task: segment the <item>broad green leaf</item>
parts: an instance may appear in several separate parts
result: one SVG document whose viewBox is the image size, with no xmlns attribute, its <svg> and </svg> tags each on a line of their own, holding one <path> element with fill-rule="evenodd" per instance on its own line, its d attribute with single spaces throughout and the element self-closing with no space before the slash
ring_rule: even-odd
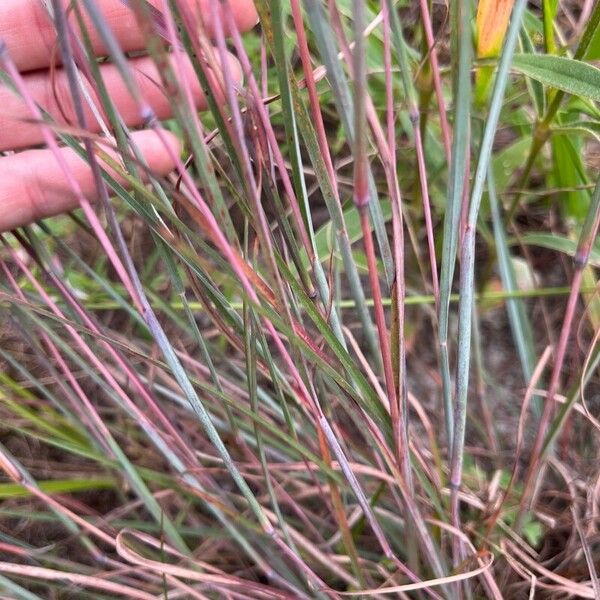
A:
<svg viewBox="0 0 600 600">
<path fill-rule="evenodd" d="M 531 518 L 526 521 L 523 527 L 523 535 L 527 540 L 534 548 L 538 547 L 542 539 L 543 533 L 543 529 L 542 524 L 538 521 Z"/>
<path fill-rule="evenodd" d="M 569 190 L 560 195 L 560 206 L 564 215 L 580 220 L 584 218 L 589 204 L 589 193 L 584 186 L 588 183 L 581 157 L 581 147 L 580 138 L 574 135 L 568 136 L 555 136 L 551 139 L 554 167 L 552 174 L 552 180 L 557 187 Z"/>
<path fill-rule="evenodd" d="M 322 261 L 328 260 L 334 249 L 335 233 L 333 222 L 330 220 L 319 228 L 315 236 L 315 244 L 319 260 Z M 344 220 L 346 227 L 347 236 L 351 244 L 356 242 L 362 239 L 362 231 L 358 212 L 354 206 L 344 211 Z M 391 218 L 391 207 L 389 201 L 385 200 L 381 202 L 381 206 L 384 222 L 388 222 Z"/>
<path fill-rule="evenodd" d="M 589 60 L 596 60 L 600 58 L 600 3 L 596 3 L 586 23 L 586 26 L 576 51 L 575 58 L 581 58 Z"/>
<path fill-rule="evenodd" d="M 540 118 L 544 115 L 546 108 L 546 99 L 543 87 L 541 83 L 531 78 L 527 78 L 527 86 L 531 97 L 534 103 L 538 117 Z M 520 39 L 523 52 L 527 54 L 536 54 L 535 46 L 526 27 L 523 27 L 521 31 Z"/>
<path fill-rule="evenodd" d="M 591 39 L 589 47 L 586 54 L 586 59 L 591 60 L 596 60 L 600 59 L 600 28 L 597 28 Z"/>
<path fill-rule="evenodd" d="M 513 59 L 512 65 L 513 69 L 546 85 L 556 88 L 573 95 L 600 101 L 600 69 L 581 61 L 570 58 L 546 55 L 516 54 Z"/>
<path fill-rule="evenodd" d="M 600 121 L 600 111 L 596 106 L 594 102 L 590 100 L 577 97 L 570 97 L 562 106 L 561 113 L 568 117 L 569 120 L 575 120 L 579 119 L 583 116 L 587 116 L 594 121 Z"/>
<path fill-rule="evenodd" d="M 499 193 L 503 192 L 514 176 L 515 171 L 521 167 L 525 163 L 531 142 L 531 136 L 527 135 L 517 139 L 515 142 L 507 146 L 495 154 L 492 160 L 492 165 L 496 188 Z"/>
<path fill-rule="evenodd" d="M 563 135 L 568 137 L 581 134 L 592 137 L 600 143 L 600 123 L 589 121 L 578 121 L 576 122 L 570 123 L 552 128 L 554 135 Z"/>
<path fill-rule="evenodd" d="M 547 233 L 530 233 L 522 236 L 521 241 L 528 245 L 538 246 L 564 253 L 570 256 L 574 256 L 577 248 L 577 241 L 569 239 L 565 237 Z M 597 243 L 591 250 L 589 263 L 596 267 L 600 267 L 600 248 Z"/>
<path fill-rule="evenodd" d="M 558 0 L 543 0 L 543 17 L 544 39 L 546 52 L 549 54 L 556 54 L 556 45 L 554 39 L 554 21 L 558 5 Z"/>
</svg>

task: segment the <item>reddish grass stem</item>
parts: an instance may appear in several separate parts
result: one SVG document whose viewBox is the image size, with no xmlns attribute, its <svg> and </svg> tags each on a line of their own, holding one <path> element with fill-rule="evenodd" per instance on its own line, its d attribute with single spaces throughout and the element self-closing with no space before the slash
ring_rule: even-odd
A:
<svg viewBox="0 0 600 600">
<path fill-rule="evenodd" d="M 398 432 L 398 412 L 396 391 L 394 381 L 389 335 L 385 319 L 375 251 L 367 208 L 370 200 L 369 196 L 368 175 L 366 98 L 368 97 L 364 33 L 364 7 L 361 0 L 355 0 L 354 7 L 355 30 L 353 56 L 355 125 L 354 164 L 354 203 L 359 212 L 365 250 L 368 266 L 370 284 L 373 297 L 375 314 L 387 392 L 390 404 L 393 429 Z"/>
<path fill-rule="evenodd" d="M 431 15 L 429 9 L 429 0 L 419 0 L 423 26 L 428 49 L 432 75 L 437 102 L 444 147 L 447 163 L 450 164 L 452 156 L 451 147 L 451 135 L 446 110 L 441 81 L 439 63 L 431 20 Z"/>
<path fill-rule="evenodd" d="M 596 186 L 573 261 L 575 271 L 572 279 L 571 290 L 568 300 L 559 339 L 556 348 L 553 367 L 545 400 L 544 409 L 538 427 L 526 476 L 523 494 L 515 527 L 518 533 L 523 524 L 525 513 L 533 499 L 535 486 L 540 468 L 540 462 L 544 460 L 543 449 L 548 427 L 555 411 L 555 397 L 558 392 L 560 384 L 560 379 L 579 296 L 584 270 L 587 266 L 600 224 L 600 179 Z"/>
</svg>

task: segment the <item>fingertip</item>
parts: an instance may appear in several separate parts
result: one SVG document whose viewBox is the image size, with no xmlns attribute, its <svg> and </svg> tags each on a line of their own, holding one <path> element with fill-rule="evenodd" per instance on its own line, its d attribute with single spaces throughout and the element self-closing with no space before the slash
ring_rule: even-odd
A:
<svg viewBox="0 0 600 600">
<path fill-rule="evenodd" d="M 220 18 L 226 35 L 232 37 L 233 33 L 228 25 L 228 21 L 225 17 L 225 11 L 232 12 L 233 20 L 236 29 L 242 33 L 249 31 L 256 26 L 259 21 L 259 16 L 253 0 L 231 0 L 221 4 L 220 13 Z M 204 0 L 204 10 L 203 14 L 209 14 L 210 7 L 207 5 L 214 0 Z M 207 27 L 213 36 L 215 33 L 212 27 L 211 19 L 207 19 Z"/>
<path fill-rule="evenodd" d="M 6 157 L 0 157 L 0 203 L 0 232 L 7 231 L 43 218 L 50 217 L 78 208 L 77 189 L 72 186 L 73 180 L 77 182 L 77 188 L 90 201 L 96 200 L 98 191 L 93 173 L 88 163 L 71 148 L 62 148 L 58 151 L 62 156 L 62 166 L 49 149 L 29 150 Z M 175 134 L 164 130 L 160 135 L 154 130 L 143 130 L 132 133 L 132 140 L 139 149 L 147 164 L 150 173 L 158 177 L 164 177 L 174 170 L 179 156 L 182 150 L 182 143 Z M 100 159 L 101 166 L 107 170 L 121 185 L 128 186 L 128 182 L 119 170 L 115 170 L 112 165 Z M 115 148 L 105 143 L 102 148 L 114 158 L 118 159 L 118 153 Z M 63 166 L 69 170 L 70 178 L 63 172 Z"/>
<path fill-rule="evenodd" d="M 239 3 L 239 10 L 236 15 L 236 22 L 238 29 L 242 32 L 248 31 L 254 28 L 259 23 L 259 16 L 254 3 L 253 0 L 241 0 Z"/>
<path fill-rule="evenodd" d="M 139 147 L 142 154 L 148 165 L 149 170 L 158 176 L 166 176 L 176 168 L 176 160 L 180 155 L 182 151 L 182 143 L 178 136 L 167 130 L 162 130 L 160 135 L 156 132 L 152 130 L 143 130 L 132 133 L 133 142 Z"/>
</svg>

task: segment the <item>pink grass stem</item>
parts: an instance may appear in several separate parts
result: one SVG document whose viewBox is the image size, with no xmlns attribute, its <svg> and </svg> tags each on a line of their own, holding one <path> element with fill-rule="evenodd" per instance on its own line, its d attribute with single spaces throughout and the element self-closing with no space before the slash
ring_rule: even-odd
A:
<svg viewBox="0 0 600 600">
<path fill-rule="evenodd" d="M 516 526 L 517 531 L 521 525 L 524 513 L 533 496 L 535 484 L 540 467 L 541 454 L 547 430 L 554 412 L 555 397 L 559 390 L 560 378 L 573 322 L 583 276 L 583 269 L 577 269 L 574 274 L 571 286 L 571 290 L 568 300 L 564 319 L 556 349 L 553 368 L 544 405 L 544 409 L 539 424 L 531 454 L 529 465 L 525 479 L 525 484 Z"/>
<path fill-rule="evenodd" d="M 443 94 L 437 50 L 432 28 L 431 17 L 429 9 L 428 0 L 419 0 L 423 26 L 428 49 L 433 81 L 438 107 L 443 142 L 447 164 L 451 164 L 451 136 Z"/>
</svg>

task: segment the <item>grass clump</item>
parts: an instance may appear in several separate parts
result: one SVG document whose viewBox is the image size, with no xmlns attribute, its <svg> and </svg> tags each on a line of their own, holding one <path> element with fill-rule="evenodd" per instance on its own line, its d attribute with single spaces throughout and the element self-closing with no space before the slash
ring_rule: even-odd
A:
<svg viewBox="0 0 600 600">
<path fill-rule="evenodd" d="M 598 142 L 598 4 L 513 2 L 456 0 L 447 9 L 427 2 L 313 0 L 255 1 L 260 24 L 242 35 L 232 0 L 197 5 L 185 0 L 125 2 L 142 44 L 128 49 L 98 0 L 42 3 L 56 35 L 49 82 L 65 82 L 53 111 L 34 97 L 9 46 L 1 53 L 1 84 L 22 100 L 51 160 L 57 163 L 75 210 L 66 217 L 14 223 L 2 234 L 0 308 L 5 324 L 0 352 L 1 470 L 0 590 L 17 598 L 331 598 L 371 596 L 457 598 L 595 597 L 600 591 L 597 574 L 598 327 L 597 277 L 600 194 L 594 157 Z M 107 84 L 107 67 L 128 95 L 127 115 Z M 160 149 L 169 168 L 148 161 L 148 139 Z M 87 162 L 94 185 L 81 188 L 76 170 Z M 500 11 L 507 26 L 500 37 L 489 21 Z"/>
</svg>

